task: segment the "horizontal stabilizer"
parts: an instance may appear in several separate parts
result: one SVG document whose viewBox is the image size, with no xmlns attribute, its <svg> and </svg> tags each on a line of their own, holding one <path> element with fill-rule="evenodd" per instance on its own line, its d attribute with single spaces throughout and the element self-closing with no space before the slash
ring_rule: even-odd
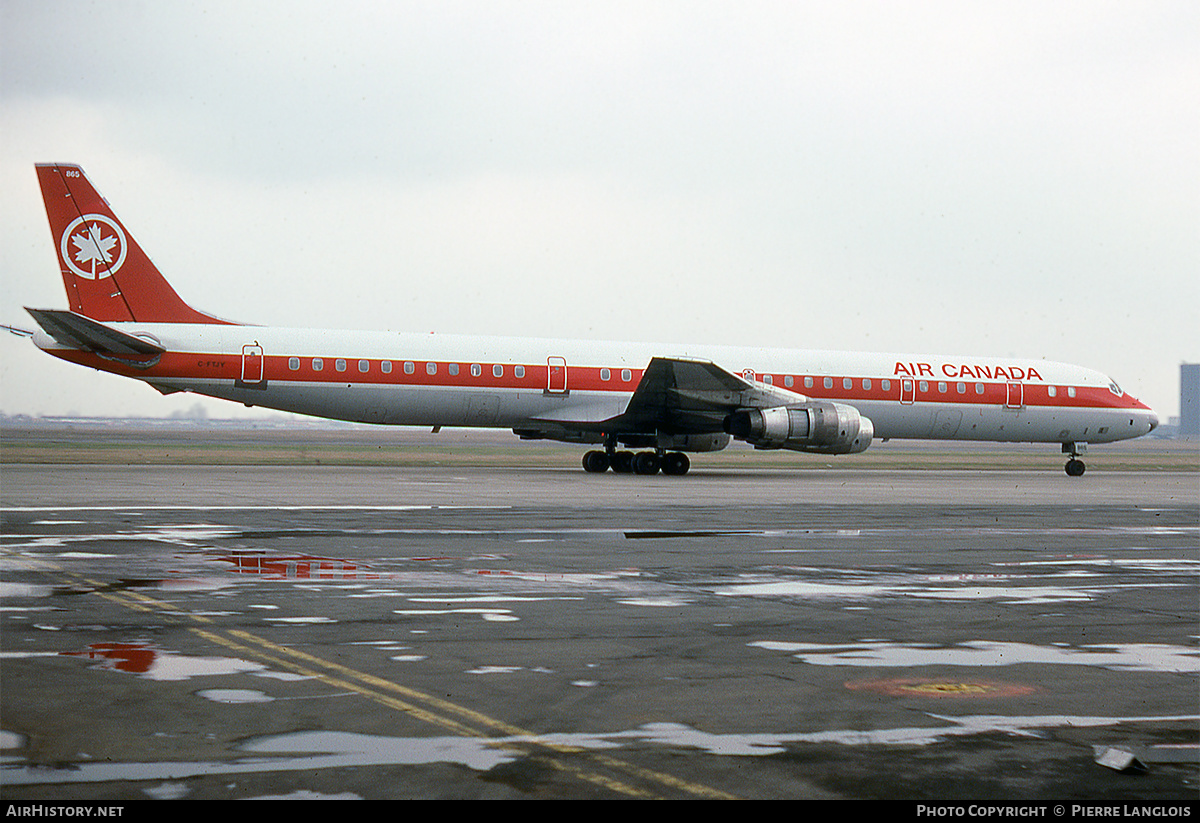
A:
<svg viewBox="0 0 1200 823">
<path fill-rule="evenodd" d="M 71 348 L 77 348 L 120 357 L 161 355 L 167 350 L 153 342 L 117 330 L 79 314 L 65 310 L 50 310 L 26 308 L 43 330 L 61 345 Z"/>
</svg>

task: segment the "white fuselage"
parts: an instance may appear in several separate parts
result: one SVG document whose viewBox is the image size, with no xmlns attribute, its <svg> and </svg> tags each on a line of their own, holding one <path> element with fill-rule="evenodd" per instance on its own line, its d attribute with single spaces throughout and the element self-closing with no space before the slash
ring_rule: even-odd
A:
<svg viewBox="0 0 1200 823">
<path fill-rule="evenodd" d="M 163 392 L 188 391 L 257 406 L 334 419 L 396 425 L 491 427 L 521 429 L 553 424 L 599 431 L 603 420 L 622 414 L 652 356 L 707 360 L 744 377 L 797 395 L 851 405 L 874 423 L 875 437 L 1044 442 L 1109 442 L 1144 435 L 1158 425 L 1155 413 L 1094 370 L 1056 362 L 956 356 L 845 352 L 279 328 L 239 325 L 114 322 L 111 327 L 157 343 L 167 350 L 159 359 L 138 366 L 63 346 L 42 332 L 34 336 L 38 346 L 61 358 L 146 381 Z"/>
</svg>

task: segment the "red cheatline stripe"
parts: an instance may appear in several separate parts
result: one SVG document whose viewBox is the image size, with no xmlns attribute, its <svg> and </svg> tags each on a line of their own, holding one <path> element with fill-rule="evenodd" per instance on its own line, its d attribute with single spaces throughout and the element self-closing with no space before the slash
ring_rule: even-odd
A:
<svg viewBox="0 0 1200 823">
<path fill-rule="evenodd" d="M 289 368 L 290 356 L 264 356 L 265 380 L 322 385 L 350 384 L 412 386 L 416 387 L 542 390 L 548 386 L 548 366 L 544 364 L 481 363 L 457 362 L 459 374 L 450 375 L 448 361 L 391 360 L 391 373 L 382 372 L 382 359 L 322 357 L 323 369 L 314 371 L 312 357 L 299 358 L 299 369 Z M 84 351 L 58 350 L 53 353 L 66 360 L 94 368 L 141 379 L 154 378 L 236 380 L 241 378 L 242 355 L 168 352 L 151 368 L 141 369 Z M 863 377 L 819 375 L 792 375 L 792 386 L 787 386 L 784 374 L 757 374 L 760 380 L 770 376 L 773 385 L 813 398 L 846 401 L 886 400 L 899 401 L 902 377 L 869 378 L 871 388 L 863 389 Z M 1069 396 L 1067 385 L 1022 382 L 1022 404 L 1026 406 L 1070 408 L 1142 408 L 1130 395 L 1116 396 L 1108 388 L 1076 386 L 1074 397 Z M 1003 405 L 1009 400 L 1008 386 L 1005 382 L 914 380 L 916 401 L 966 405 Z M 611 377 L 606 381 L 601 379 L 601 367 L 568 365 L 568 388 L 581 391 L 631 393 L 641 380 L 643 370 L 606 367 Z M 524 377 L 516 377 L 516 366 L 523 365 Z M 492 370 L 498 364 L 504 369 L 498 378 Z M 437 366 L 434 375 L 426 370 L 431 361 Z M 359 371 L 360 360 L 366 360 L 367 371 Z M 471 374 L 473 364 L 480 367 L 478 376 Z M 985 386 L 982 394 L 976 393 L 977 384 Z M 846 378 L 852 380 L 849 390 L 843 385 Z M 411 374 L 405 371 L 406 362 L 412 364 Z M 812 378 L 812 387 L 805 386 L 805 378 Z M 833 381 L 831 389 L 824 386 L 827 378 Z M 339 361 L 344 361 L 344 371 L 337 368 Z M 622 379 L 623 370 L 629 374 L 629 380 Z M 1053 385 L 1057 396 L 1048 394 Z M 957 391 L 960 382 L 966 391 Z"/>
</svg>

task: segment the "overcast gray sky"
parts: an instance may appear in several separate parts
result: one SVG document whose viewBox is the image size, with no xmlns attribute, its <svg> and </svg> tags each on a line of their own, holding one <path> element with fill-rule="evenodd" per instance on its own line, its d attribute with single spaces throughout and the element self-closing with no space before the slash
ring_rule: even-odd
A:
<svg viewBox="0 0 1200 823">
<path fill-rule="evenodd" d="M 36 161 L 78 161 L 186 301 L 219 316 L 262 324 L 818 348 L 1040 357 L 1097 367 L 1165 415 L 1178 414 L 1178 365 L 1200 359 L 1200 8 L 1195 2 L 589 2 L 176 2 L 0 0 L 0 322 L 32 328 L 22 307 L 66 307 L 33 166 Z M 61 363 L 8 334 L 0 335 L 0 412 L 167 415 L 197 402 Z M 206 401 L 210 416 L 245 415 L 240 405 Z"/>
</svg>

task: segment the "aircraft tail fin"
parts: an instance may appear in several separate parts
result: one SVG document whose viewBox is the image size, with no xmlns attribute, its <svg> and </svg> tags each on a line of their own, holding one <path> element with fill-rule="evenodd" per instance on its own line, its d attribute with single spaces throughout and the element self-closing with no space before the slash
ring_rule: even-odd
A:
<svg viewBox="0 0 1200 823">
<path fill-rule="evenodd" d="M 94 320 L 112 322 L 129 321 L 209 324 L 226 322 L 194 309 L 182 300 L 146 255 L 77 164 L 37 164 L 36 169 L 71 311 Z"/>
</svg>

